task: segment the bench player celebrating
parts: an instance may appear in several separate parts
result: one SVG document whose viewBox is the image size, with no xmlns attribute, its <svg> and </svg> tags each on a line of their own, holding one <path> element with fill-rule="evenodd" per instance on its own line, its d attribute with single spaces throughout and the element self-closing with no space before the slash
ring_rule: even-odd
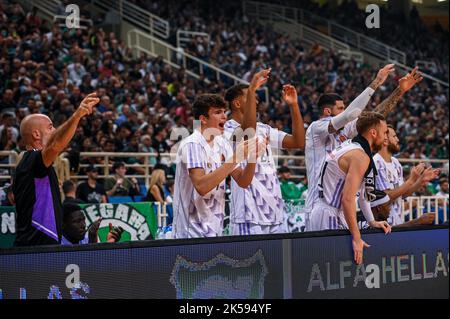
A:
<svg viewBox="0 0 450 319">
<path fill-rule="evenodd" d="M 225 207 L 225 179 L 229 174 L 240 187 L 247 187 L 250 183 L 254 174 L 257 151 L 261 154 L 265 147 L 265 141 L 257 142 L 255 138 L 240 143 L 234 153 L 228 140 L 223 137 L 224 125 L 227 119 L 225 114 L 226 104 L 220 96 L 212 94 L 205 94 L 198 97 L 192 106 L 195 119 L 200 121 L 200 129 L 194 129 L 194 133 L 181 142 L 177 154 L 177 162 L 175 182 L 173 234 L 174 238 L 193 238 L 222 236 Z M 238 164 L 248 158 L 249 164 L 243 169 Z"/>
</svg>

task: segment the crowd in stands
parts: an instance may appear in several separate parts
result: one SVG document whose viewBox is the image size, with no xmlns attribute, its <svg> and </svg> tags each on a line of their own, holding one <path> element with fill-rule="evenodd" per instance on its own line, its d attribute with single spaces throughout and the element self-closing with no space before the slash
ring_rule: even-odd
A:
<svg viewBox="0 0 450 319">
<path fill-rule="evenodd" d="M 211 38 L 209 45 L 201 38 L 194 39 L 187 48 L 188 52 L 197 56 L 247 80 L 260 67 L 268 65 L 273 68 L 271 85 L 271 100 L 269 105 L 261 105 L 261 120 L 275 126 L 289 130 L 289 113 L 279 101 L 280 84 L 289 82 L 295 84 L 299 93 L 302 112 L 307 123 L 317 119 L 316 104 L 319 92 L 338 92 L 348 104 L 368 84 L 375 73 L 375 69 L 350 61 L 346 61 L 334 52 L 326 52 L 316 47 L 306 50 L 302 42 L 279 34 L 248 19 L 242 13 L 242 5 L 238 2 L 209 4 L 199 1 L 176 1 L 178 2 L 136 0 L 134 2 L 168 19 L 176 29 L 208 32 Z M 389 118 L 389 122 L 396 127 L 403 144 L 401 158 L 439 158 L 443 159 L 448 157 L 448 90 L 430 81 L 424 81 L 403 99 L 398 106 L 398 110 Z M 432 46 L 433 50 L 423 50 L 416 48 L 410 50 L 431 54 L 442 62 L 448 57 L 448 41 L 419 28 L 420 40 L 427 36 L 429 40 L 422 42 Z M 389 95 L 395 87 L 400 73 L 383 87 L 383 91 L 371 101 L 373 107 Z M 347 6 L 351 12 L 358 9 L 354 2 L 343 1 L 337 12 L 346 12 Z M 390 35 L 414 37 L 407 26 L 397 32 L 383 32 Z M 315 11 L 319 10 L 314 2 L 306 1 L 305 9 Z M 416 16 L 416 23 L 420 23 L 420 19 Z M 447 63 L 445 73 L 449 72 Z M 395 21 L 387 16 L 386 20 Z M 396 30 L 404 24 L 398 24 Z"/>
<path fill-rule="evenodd" d="M 318 1 L 304 0 L 281 0 L 275 1 L 271 0 L 263 1 L 301 9 L 304 10 L 306 15 L 310 13 L 325 19 L 335 22 L 352 30 L 382 42 L 399 50 L 405 53 L 408 65 L 414 65 L 416 60 L 423 61 L 434 62 L 434 66 L 426 69 L 425 72 L 433 76 L 448 82 L 449 77 L 448 72 L 449 61 L 448 58 L 449 44 L 448 39 L 448 25 L 447 30 L 436 20 L 434 25 L 426 25 L 421 18 L 416 6 L 412 5 L 409 15 L 406 15 L 391 8 L 388 3 L 379 6 L 380 10 L 380 28 L 367 28 L 365 23 L 368 15 L 364 8 L 359 7 L 355 0 L 347 0 L 341 1 L 337 6 L 332 6 L 329 2 L 325 2 L 321 5 Z"/>
<path fill-rule="evenodd" d="M 70 174 L 89 175 L 91 183 L 74 192 L 88 198 L 87 190 L 96 190 L 92 197 L 101 202 L 104 196 L 124 195 L 129 196 L 139 195 L 166 198 L 161 192 L 161 182 L 155 182 L 156 189 L 142 190 L 142 180 L 125 179 L 123 175 L 143 175 L 143 158 L 112 158 L 107 164 L 102 157 L 80 158 L 80 152 L 154 152 L 158 154 L 169 152 L 175 141 L 169 139 L 172 128 L 185 128 L 192 130 L 193 121 L 191 107 L 196 95 L 203 93 L 223 93 L 228 84 L 221 81 L 206 82 L 189 77 L 184 69 L 174 69 L 163 62 L 162 57 L 154 58 L 143 54 L 135 58 L 125 42 L 98 27 L 68 30 L 38 17 L 34 11 L 27 13 L 22 6 L 12 1 L 0 0 L 0 151 L 13 151 L 19 154 L 23 149 L 19 132 L 20 121 L 28 114 L 43 113 L 50 117 L 56 127 L 70 116 L 86 94 L 96 91 L 101 101 L 93 115 L 83 119 L 72 142 L 65 153 L 70 162 Z M 320 47 L 306 48 L 302 42 L 277 33 L 268 27 L 263 27 L 243 17 L 238 6 L 211 3 L 204 8 L 205 1 L 189 7 L 185 1 L 171 3 L 170 10 L 160 1 L 152 1 L 151 9 L 162 15 L 167 14 L 173 27 L 207 31 L 211 36 L 211 43 L 190 43 L 187 51 L 248 81 L 260 67 L 269 66 L 273 69 L 269 85 L 270 99 L 268 104 L 261 101 L 259 111 L 261 121 L 289 132 L 291 120 L 287 106 L 282 103 L 280 96 L 282 85 L 289 82 L 295 85 L 299 93 L 299 103 L 306 125 L 317 119 L 318 111 L 316 103 L 321 92 L 338 92 L 349 104 L 373 79 L 377 71 L 368 66 L 342 59 L 337 53 L 324 51 Z M 401 158 L 448 159 L 448 91 L 424 81 L 404 97 L 388 121 L 397 128 L 402 144 Z M 401 74 L 397 74 L 371 100 L 373 108 L 392 92 Z M 92 168 L 110 164 L 110 178 L 106 180 L 101 189 L 97 189 L 95 174 L 101 175 L 105 173 L 102 168 Z M 150 164 L 161 164 L 167 176 L 173 175 L 168 162 L 159 156 L 150 158 Z M 298 161 L 289 161 L 283 165 L 303 165 Z M 0 157 L 0 163 L 8 163 L 9 157 Z M 137 4 L 147 6 L 148 1 L 133 1 Z M 163 189 L 167 191 L 170 187 L 166 185 Z"/>
</svg>

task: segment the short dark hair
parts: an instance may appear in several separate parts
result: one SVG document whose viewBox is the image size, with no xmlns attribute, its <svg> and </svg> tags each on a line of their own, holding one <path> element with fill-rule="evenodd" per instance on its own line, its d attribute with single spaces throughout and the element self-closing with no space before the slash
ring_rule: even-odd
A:
<svg viewBox="0 0 450 319">
<path fill-rule="evenodd" d="M 198 96 L 193 105 L 193 114 L 195 119 L 200 119 L 198 118 L 202 115 L 207 117 L 209 112 L 210 108 L 214 107 L 215 108 L 226 108 L 226 104 L 222 97 L 220 95 L 216 94 L 203 94 Z"/>
<path fill-rule="evenodd" d="M 284 166 L 281 166 L 278 171 L 279 174 L 288 173 L 292 172 L 291 171 L 288 167 Z"/>
<path fill-rule="evenodd" d="M 339 95 L 335 93 L 325 93 L 327 94 L 323 94 L 319 97 L 318 102 L 317 104 L 320 111 L 323 111 L 325 108 L 332 107 L 336 104 L 337 101 L 343 101 L 343 98 Z"/>
<path fill-rule="evenodd" d="M 62 187 L 64 194 L 66 194 L 75 190 L 75 183 L 70 180 L 66 180 L 65 182 L 64 180 Z"/>
<path fill-rule="evenodd" d="M 116 163 L 115 161 L 112 167 L 114 174 L 116 170 L 121 167 L 125 167 L 125 163 L 122 161 L 117 161 Z"/>
<path fill-rule="evenodd" d="M 231 108 L 231 103 L 236 99 L 244 94 L 243 90 L 246 89 L 248 89 L 249 85 L 243 84 L 237 84 L 228 89 L 225 93 L 224 100 L 229 103 L 229 104 Z"/>
<path fill-rule="evenodd" d="M 357 132 L 361 135 L 365 133 L 370 129 L 380 124 L 381 122 L 386 120 L 384 116 L 381 113 L 372 111 L 366 111 L 368 112 L 363 112 L 359 117 L 356 124 Z"/>
<path fill-rule="evenodd" d="M 73 213 L 81 211 L 82 213 L 82 210 L 80 206 L 74 203 L 73 203 L 67 202 L 69 203 L 65 203 L 61 206 L 63 206 L 63 221 L 66 222 L 68 221 L 69 217 L 71 217 Z"/>
</svg>

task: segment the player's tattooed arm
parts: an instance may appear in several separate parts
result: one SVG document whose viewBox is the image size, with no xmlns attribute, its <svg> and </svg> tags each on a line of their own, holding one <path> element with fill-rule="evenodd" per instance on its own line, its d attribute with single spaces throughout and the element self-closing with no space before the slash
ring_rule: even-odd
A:
<svg viewBox="0 0 450 319">
<path fill-rule="evenodd" d="M 375 91 L 385 82 L 389 75 L 395 71 L 394 66 L 394 64 L 389 64 L 380 69 L 376 77 L 369 86 L 371 88 Z"/>
<path fill-rule="evenodd" d="M 400 100 L 402 98 L 403 94 L 402 90 L 398 87 L 391 93 L 392 94 L 376 107 L 375 111 L 380 113 L 385 117 L 389 115 Z"/>
<path fill-rule="evenodd" d="M 418 71 L 418 67 L 415 67 L 411 72 L 399 80 L 399 85 L 387 99 L 377 106 L 376 111 L 382 114 L 386 117 L 390 113 L 391 113 L 394 108 L 406 92 L 407 92 L 418 83 L 423 80 L 422 74 Z"/>
</svg>

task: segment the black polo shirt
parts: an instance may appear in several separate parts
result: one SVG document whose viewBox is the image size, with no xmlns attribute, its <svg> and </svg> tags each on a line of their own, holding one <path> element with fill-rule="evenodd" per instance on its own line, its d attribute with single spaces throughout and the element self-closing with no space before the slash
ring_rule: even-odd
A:
<svg viewBox="0 0 450 319">
<path fill-rule="evenodd" d="M 57 175 L 53 167 L 45 167 L 43 160 L 41 151 L 34 150 L 25 152 L 16 169 L 13 184 L 13 191 L 16 204 L 16 237 L 15 246 L 23 246 L 46 245 L 59 244 L 61 239 L 62 206 Z"/>
</svg>

